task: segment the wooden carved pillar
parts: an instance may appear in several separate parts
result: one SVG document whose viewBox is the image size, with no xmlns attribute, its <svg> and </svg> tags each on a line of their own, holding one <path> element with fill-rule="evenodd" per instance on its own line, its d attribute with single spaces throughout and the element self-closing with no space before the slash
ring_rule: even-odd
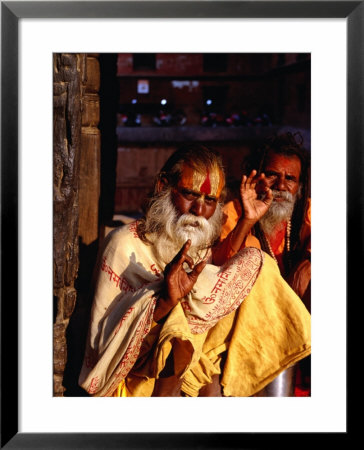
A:
<svg viewBox="0 0 364 450">
<path fill-rule="evenodd" d="M 64 373 L 69 356 L 68 327 L 72 315 L 79 300 L 80 241 L 89 243 L 98 237 L 98 217 L 100 133 L 97 128 L 99 117 L 98 108 L 99 70 L 97 56 L 89 56 L 85 54 L 55 54 L 53 62 L 54 78 L 54 208 L 54 234 L 53 238 L 54 254 L 54 333 L 53 337 L 54 349 L 54 396 L 63 396 L 65 391 L 64 382 Z"/>
<path fill-rule="evenodd" d="M 100 68 L 97 54 L 88 54 L 86 57 L 86 74 L 82 104 L 81 150 L 80 167 L 80 180 L 79 201 L 80 205 L 79 222 L 79 235 L 84 245 L 89 245 L 98 239 L 99 233 L 99 208 L 100 186 L 100 132 L 98 128 L 100 120 L 100 100 L 99 96 L 100 84 Z"/>
<path fill-rule="evenodd" d="M 82 75 L 85 56 L 77 54 L 54 54 L 54 78 L 54 184 L 53 188 L 54 212 L 54 233 L 53 237 L 54 257 L 54 384 L 54 396 L 63 396 L 62 379 L 67 357 L 65 332 L 76 301 L 76 291 L 74 286 L 79 264 L 78 253 L 78 223 L 79 207 L 78 202 L 79 168 L 81 137 L 81 117 Z"/>
</svg>

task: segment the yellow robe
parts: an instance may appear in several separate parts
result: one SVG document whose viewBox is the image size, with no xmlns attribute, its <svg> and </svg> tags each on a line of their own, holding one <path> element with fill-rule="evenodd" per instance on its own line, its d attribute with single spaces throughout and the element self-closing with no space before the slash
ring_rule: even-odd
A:
<svg viewBox="0 0 364 450">
<path fill-rule="evenodd" d="M 182 391 L 189 396 L 197 396 L 201 387 L 211 382 L 213 375 L 220 373 L 220 359 L 223 352 L 228 352 L 221 380 L 224 396 L 250 396 L 259 391 L 270 382 L 282 371 L 299 360 L 310 354 L 310 315 L 301 301 L 280 275 L 277 265 L 269 255 L 264 254 L 264 261 L 257 278 L 249 293 L 237 309 L 223 316 L 212 326 L 193 334 L 191 324 L 181 302 L 172 310 L 163 324 L 151 322 L 139 348 L 137 361 L 119 385 L 112 389 L 112 382 L 100 395 L 119 396 L 151 396 L 155 382 L 165 365 L 170 352 L 174 354 L 175 374 L 182 379 Z M 105 324 L 101 327 L 103 315 L 107 318 L 108 310 L 115 308 L 114 292 L 106 303 L 109 307 L 94 304 L 91 328 L 96 334 L 89 335 L 88 352 L 98 339 L 101 343 L 95 355 L 101 362 L 108 349 L 109 342 L 106 335 L 99 332 L 108 328 Z M 94 365 L 86 363 L 90 355 L 86 353 L 83 371 L 80 382 L 87 390 L 93 378 L 90 374 Z M 130 236 L 126 236 L 125 232 L 113 235 L 115 248 L 125 249 L 130 243 Z M 103 368 L 106 379 L 119 362 L 111 358 Z M 150 259 L 144 258 L 144 267 L 158 268 L 150 253 Z M 107 265 L 101 272 L 112 282 L 114 278 Z M 141 242 L 134 241 L 132 246 L 139 246 L 139 251 L 144 251 Z M 231 295 L 241 288 L 237 283 L 236 288 L 229 291 Z M 147 310 L 148 321 L 152 315 L 152 310 Z M 111 252 L 115 261 L 119 259 L 115 253 Z M 152 288 L 154 279 L 150 273 L 150 280 Z M 135 260 L 136 266 L 133 270 L 141 268 Z"/>
</svg>

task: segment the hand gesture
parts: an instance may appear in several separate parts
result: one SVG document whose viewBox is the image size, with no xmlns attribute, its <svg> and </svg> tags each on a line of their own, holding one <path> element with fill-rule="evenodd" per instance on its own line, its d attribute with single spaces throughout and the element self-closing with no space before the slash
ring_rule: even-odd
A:
<svg viewBox="0 0 364 450">
<path fill-rule="evenodd" d="M 184 297 L 191 291 L 198 277 L 206 265 L 207 261 L 204 260 L 195 265 L 193 263 L 193 259 L 187 254 L 192 242 L 188 239 L 181 249 L 169 264 L 166 265 L 164 272 L 164 288 L 158 300 L 154 314 L 154 320 L 157 322 L 168 314 L 173 307 Z M 183 268 L 183 262 L 187 263 L 191 270 L 189 273 Z"/>
<path fill-rule="evenodd" d="M 257 171 L 253 170 L 248 177 L 243 175 L 240 187 L 240 194 L 243 206 L 244 216 L 245 220 L 255 223 L 261 219 L 269 209 L 273 199 L 273 195 L 271 190 L 267 184 L 264 173 L 257 176 Z M 265 194 L 262 199 L 259 198 L 259 194 Z"/>
<path fill-rule="evenodd" d="M 207 264 L 205 259 L 194 266 L 192 258 L 187 254 L 192 242 L 188 239 L 181 249 L 173 259 L 166 267 L 164 272 L 167 294 L 170 301 L 173 306 L 178 303 L 178 301 L 187 295 L 193 287 L 199 275 Z M 183 262 L 186 262 L 192 271 L 187 273 L 183 267 Z"/>
</svg>

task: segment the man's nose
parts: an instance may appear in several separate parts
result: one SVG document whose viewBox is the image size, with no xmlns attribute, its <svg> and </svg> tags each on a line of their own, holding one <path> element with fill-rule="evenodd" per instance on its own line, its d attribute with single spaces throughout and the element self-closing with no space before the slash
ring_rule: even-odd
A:
<svg viewBox="0 0 364 450">
<path fill-rule="evenodd" d="M 203 216 L 205 208 L 205 206 L 204 202 L 202 198 L 199 198 L 194 201 L 191 209 L 191 213 L 197 216 Z"/>
<path fill-rule="evenodd" d="M 281 176 L 276 179 L 276 182 L 274 187 L 278 190 L 283 191 L 287 190 L 286 181 L 284 176 Z"/>
</svg>

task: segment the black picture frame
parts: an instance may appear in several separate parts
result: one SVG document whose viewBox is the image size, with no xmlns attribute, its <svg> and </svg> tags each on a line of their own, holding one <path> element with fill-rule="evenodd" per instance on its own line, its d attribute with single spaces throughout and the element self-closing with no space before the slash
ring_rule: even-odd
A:
<svg viewBox="0 0 364 450">
<path fill-rule="evenodd" d="M 18 78 L 18 19 L 27 18 L 291 18 L 345 18 L 347 22 L 347 203 L 347 306 L 350 294 L 355 293 L 358 282 L 363 273 L 363 263 L 354 255 L 363 251 L 363 182 L 364 106 L 364 1 L 245 1 L 135 1 L 105 1 L 79 2 L 15 1 L 1 2 L 1 207 L 1 410 L 1 448 L 22 449 L 76 449 L 116 448 L 121 449 L 150 448 L 261 448 L 265 445 L 279 442 L 281 446 L 308 446 L 312 437 L 308 434 L 286 434 L 283 442 L 279 433 L 129 433 L 18 433 L 18 338 L 18 280 L 17 269 L 19 260 L 18 225 Z M 335 433 L 335 442 L 340 445 L 348 440 L 350 430 L 349 411 L 347 433 Z M 315 444 L 324 439 L 327 446 L 327 435 L 318 433 L 314 437 Z M 11 292 L 11 301 L 6 300 Z"/>
</svg>

